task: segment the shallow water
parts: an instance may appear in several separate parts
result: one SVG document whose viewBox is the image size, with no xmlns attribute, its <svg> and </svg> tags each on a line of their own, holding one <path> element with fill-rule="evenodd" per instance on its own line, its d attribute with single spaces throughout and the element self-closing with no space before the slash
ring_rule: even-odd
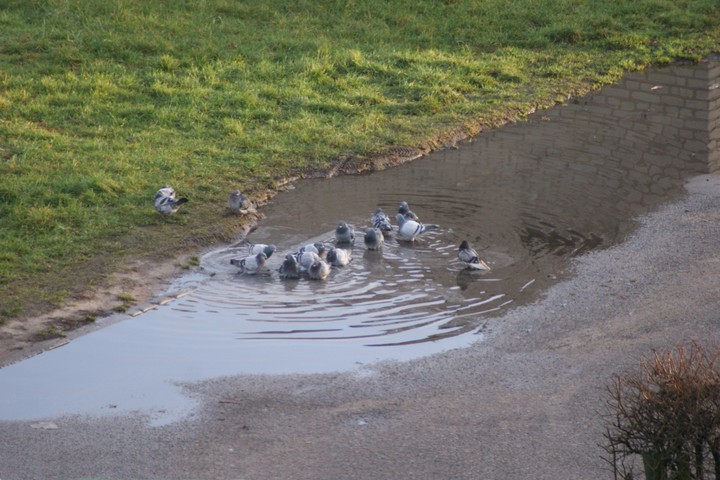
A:
<svg viewBox="0 0 720 480">
<path fill-rule="evenodd" d="M 0 370 L 0 419 L 40 418 L 73 413 L 123 413 L 138 410 L 150 415 L 156 425 L 169 422 L 192 409 L 194 400 L 179 394 L 179 383 L 242 373 L 305 373 L 350 370 L 380 360 L 405 360 L 471 344 L 481 338 L 486 322 L 511 308 L 537 299 L 550 285 L 567 275 L 571 258 L 593 249 L 612 246 L 633 229 L 633 218 L 678 195 L 687 176 L 706 171 L 717 155 L 720 66 L 717 62 L 629 76 L 617 85 L 579 101 L 535 114 L 527 121 L 482 135 L 473 141 L 373 175 L 300 182 L 295 189 L 279 194 L 264 210 L 266 217 L 248 240 L 278 245 L 265 273 L 241 276 L 228 260 L 245 255 L 244 245 L 229 246 L 204 255 L 198 272 L 179 280 L 174 289 L 191 289 L 191 294 L 151 311 L 73 340 L 70 344 Z M 326 281 L 281 281 L 276 273 L 285 253 L 317 240 L 332 244 L 335 225 L 342 218 L 361 231 L 378 205 L 392 217 L 400 201 L 405 199 L 424 222 L 441 225 L 411 245 L 390 237 L 381 251 L 367 251 L 359 239 L 352 248 L 353 261 L 345 268 L 334 268 Z M 457 259 L 457 245 L 467 238 L 493 270 L 486 272 L 465 271 Z"/>
</svg>

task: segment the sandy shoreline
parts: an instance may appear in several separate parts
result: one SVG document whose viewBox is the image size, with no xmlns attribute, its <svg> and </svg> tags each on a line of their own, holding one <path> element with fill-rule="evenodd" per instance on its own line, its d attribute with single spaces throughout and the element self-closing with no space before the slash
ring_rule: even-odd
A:
<svg viewBox="0 0 720 480">
<path fill-rule="evenodd" d="M 691 339 L 718 339 L 720 275 L 720 176 L 701 176 L 690 181 L 687 196 L 641 219 L 639 229 L 623 244 L 577 258 L 574 277 L 551 288 L 544 298 L 491 321 L 486 339 L 470 347 L 404 363 L 390 363 L 372 366 L 373 375 L 338 374 L 279 376 L 241 376 L 186 386 L 188 392 L 202 401 L 202 408 L 182 421 L 164 427 L 149 427 L 144 417 L 56 418 L 57 430 L 33 429 L 30 422 L 0 422 L 0 434 L 5 440 L 0 453 L 0 478 L 6 480 L 99 477 L 112 479 L 163 478 L 333 479 L 440 478 L 466 479 L 489 478 L 580 479 L 612 478 L 601 457 L 602 426 L 597 412 L 603 409 L 604 387 L 613 374 L 635 365 L 641 355 Z"/>
</svg>

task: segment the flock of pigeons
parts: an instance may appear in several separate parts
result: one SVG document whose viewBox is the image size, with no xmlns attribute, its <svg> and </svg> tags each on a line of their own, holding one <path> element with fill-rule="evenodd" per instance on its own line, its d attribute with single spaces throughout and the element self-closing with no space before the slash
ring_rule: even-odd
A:
<svg viewBox="0 0 720 480">
<path fill-rule="evenodd" d="M 297 279 L 304 275 L 313 280 L 323 280 L 327 278 L 332 266 L 341 267 L 346 266 L 351 260 L 351 250 L 342 247 L 353 246 L 355 239 L 355 230 L 344 221 L 339 221 L 335 230 L 335 245 L 328 247 L 321 242 L 306 245 L 292 253 L 288 253 L 279 269 L 279 277 L 285 279 Z M 402 201 L 395 216 L 398 240 L 413 242 L 422 234 L 439 228 L 438 224 L 423 224 L 409 208 L 407 202 Z M 276 249 L 274 244 L 257 244 L 245 241 L 249 254 L 243 258 L 231 259 L 230 263 L 238 267 L 242 273 L 255 274 L 263 269 L 268 258 L 272 256 Z M 371 227 L 364 229 L 363 242 L 368 250 L 377 250 L 382 248 L 385 238 L 395 230 L 388 216 L 381 208 L 377 208 L 370 218 Z M 154 199 L 154 207 L 161 215 L 169 215 L 177 211 L 181 205 L 188 202 L 187 197 L 176 198 L 176 191 L 166 184 L 156 192 Z M 467 268 L 479 270 L 491 270 L 470 245 L 467 240 L 463 240 L 458 248 L 458 258 Z M 251 202 L 238 189 L 230 194 L 227 202 L 228 208 L 235 213 L 247 212 L 251 207 Z"/>
</svg>

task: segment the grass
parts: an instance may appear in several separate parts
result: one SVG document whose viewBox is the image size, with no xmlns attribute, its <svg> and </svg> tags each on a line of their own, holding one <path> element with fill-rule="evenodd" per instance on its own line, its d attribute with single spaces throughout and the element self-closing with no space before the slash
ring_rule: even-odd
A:
<svg viewBox="0 0 720 480">
<path fill-rule="evenodd" d="M 97 283 L 128 256 L 172 257 L 177 250 L 231 238 L 238 220 L 221 214 L 228 191 L 237 188 L 251 194 L 271 190 L 279 178 L 328 168 L 348 154 L 369 157 L 392 146 L 425 146 L 460 128 L 472 133 L 482 126 L 492 126 L 618 79 L 625 72 L 682 58 L 696 60 L 720 47 L 720 4 L 715 0 L 412 0 L 270 0 L 262 2 L 237 0 L 0 0 L 0 322 L 51 307 Z M 192 201 L 176 215 L 165 219 L 154 212 L 150 202 L 156 189 L 167 182 Z"/>
</svg>

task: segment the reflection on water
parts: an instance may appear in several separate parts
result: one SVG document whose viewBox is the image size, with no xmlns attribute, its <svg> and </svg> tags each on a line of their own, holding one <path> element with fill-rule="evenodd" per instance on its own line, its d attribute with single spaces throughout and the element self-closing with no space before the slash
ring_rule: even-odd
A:
<svg viewBox="0 0 720 480">
<path fill-rule="evenodd" d="M 101 412 L 112 403 L 115 413 L 144 407 L 168 415 L 187 407 L 188 400 L 169 399 L 170 383 L 243 373 L 318 372 L 356 368 L 360 364 L 386 359 L 407 359 L 473 343 L 486 321 L 512 306 L 532 301 L 565 274 L 571 257 L 620 241 L 633 227 L 633 218 L 678 194 L 686 176 L 720 167 L 720 63 L 712 62 L 633 75 L 597 94 L 532 116 L 528 121 L 485 134 L 471 142 L 377 174 L 302 182 L 295 189 L 278 195 L 265 210 L 266 217 L 251 235 L 252 242 L 276 244 L 278 248 L 265 273 L 253 276 L 238 275 L 228 259 L 245 254 L 241 244 L 204 255 L 201 273 L 179 281 L 178 288 L 194 287 L 192 293 L 172 303 L 74 340 L 69 345 L 0 370 L 0 418 L 31 418 L 70 412 Z M 331 244 L 338 219 L 362 229 L 378 205 L 392 217 L 400 201 L 405 199 L 424 222 L 442 226 L 411 245 L 390 237 L 381 251 L 367 251 L 360 240 L 352 247 L 353 261 L 345 268 L 334 268 L 326 282 L 278 279 L 277 269 L 286 253 L 317 239 Z M 486 272 L 465 271 L 455 256 L 461 240 L 468 239 L 493 270 Z"/>
<path fill-rule="evenodd" d="M 397 345 L 440 339 L 480 329 L 489 316 L 501 314 L 507 307 L 532 300 L 566 272 L 569 258 L 618 241 L 633 227 L 632 219 L 681 191 L 685 176 L 708 171 L 710 132 L 717 132 L 718 114 L 709 115 L 710 108 L 720 109 L 709 101 L 708 92 L 717 92 L 718 63 L 629 76 L 617 85 L 574 103 L 534 115 L 529 121 L 480 136 L 472 142 L 375 175 L 306 182 L 293 191 L 278 196 L 266 211 L 268 217 L 251 236 L 253 241 L 277 244 L 280 252 L 290 251 L 314 238 L 331 243 L 333 229 L 340 218 L 362 229 L 377 205 L 392 216 L 404 199 L 425 223 L 438 223 L 442 227 L 410 247 L 391 238 L 380 253 L 366 252 L 360 241 L 353 249 L 354 261 L 347 268 L 335 269 L 327 284 L 279 281 L 274 274 L 260 279 L 235 278 L 227 263 L 239 251 L 227 248 L 204 257 L 204 266 L 219 275 L 178 306 L 178 315 L 235 315 L 238 320 L 238 339 L 283 338 L 297 340 L 364 338 L 367 345 Z M 494 269 L 486 273 L 464 271 L 456 258 L 457 247 L 462 240 L 467 238 Z M 434 324 L 431 335 L 413 329 Z M 270 262 L 276 268 L 284 254 Z"/>
</svg>

